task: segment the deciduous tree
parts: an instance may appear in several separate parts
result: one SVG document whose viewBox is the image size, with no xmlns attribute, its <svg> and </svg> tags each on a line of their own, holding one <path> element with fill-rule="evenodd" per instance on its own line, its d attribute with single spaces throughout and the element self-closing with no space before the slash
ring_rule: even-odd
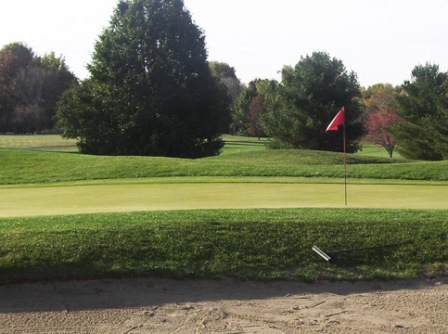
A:
<svg viewBox="0 0 448 334">
<path fill-rule="evenodd" d="M 403 121 L 395 112 L 396 106 L 396 101 L 395 97 L 397 93 L 397 89 L 390 84 L 384 84 L 380 83 L 371 86 L 362 92 L 362 102 L 364 106 L 364 114 L 362 117 L 365 127 L 367 130 L 366 140 L 374 144 L 385 148 L 391 158 L 392 158 L 394 150 L 397 144 L 395 137 L 391 132 L 393 127 Z"/>
<path fill-rule="evenodd" d="M 385 148 L 391 158 L 393 157 L 393 153 L 396 145 L 396 140 L 394 136 L 391 132 L 391 129 L 396 125 L 402 123 L 402 119 L 396 114 L 392 110 L 384 109 L 383 110 L 368 114 L 367 135 L 367 139 L 371 142 L 384 148 Z"/>
<path fill-rule="evenodd" d="M 281 96 L 279 93 L 279 83 L 275 80 L 261 79 L 257 79 L 250 82 L 248 86 L 244 88 L 237 99 L 236 99 L 232 113 L 232 125 L 233 133 L 252 136 L 259 136 L 255 134 L 253 126 L 257 123 L 258 130 L 256 132 L 265 135 L 263 120 L 264 115 L 274 109 L 278 108 L 281 104 Z M 260 108 L 253 107 L 251 112 L 250 108 L 253 101 L 256 97 L 260 97 L 260 100 L 255 102 L 255 105 L 262 107 L 263 111 L 262 113 L 253 111 Z"/>
<path fill-rule="evenodd" d="M 227 88 L 227 92 L 232 105 L 234 102 L 240 94 L 243 88 L 243 86 L 240 80 L 236 75 L 235 69 L 226 63 L 213 61 L 209 63 L 210 69 L 211 69 L 211 73 L 214 77 L 218 78 L 221 83 Z"/>
<path fill-rule="evenodd" d="M 265 136 L 262 126 L 261 121 L 262 115 L 266 113 L 266 109 L 263 100 L 261 96 L 255 96 L 252 100 L 249 106 L 249 121 L 247 125 L 247 131 L 249 135 L 260 138 L 260 137 Z"/>
<path fill-rule="evenodd" d="M 249 107 L 252 101 L 252 99 L 258 95 L 256 85 L 256 81 L 251 81 L 248 86 L 243 89 L 238 97 L 235 101 L 233 106 L 232 113 L 231 132 L 234 134 L 247 135 L 247 126 L 249 119 Z"/>
<path fill-rule="evenodd" d="M 20 70 L 27 68 L 34 60 L 35 56 L 31 48 L 28 47 L 21 43 L 12 43 L 3 47 L 0 51 L 0 132 L 11 131 L 12 121 L 16 103 L 14 99 L 15 80 Z"/>
<path fill-rule="evenodd" d="M 0 116 L 1 120 L 0 131 L 19 133 L 32 133 L 52 130 L 54 126 L 53 118 L 55 114 L 56 104 L 63 92 L 78 81 L 66 65 L 63 57 L 57 57 L 52 53 L 39 57 L 35 55 L 32 49 L 20 43 L 13 43 L 4 47 L 0 52 Z"/>
<path fill-rule="evenodd" d="M 394 107 L 396 101 L 395 100 L 396 89 L 390 84 L 384 84 L 381 83 L 370 86 L 362 93 L 362 100 L 365 107 L 365 113 L 369 114 L 377 112 L 381 110 L 390 109 Z"/>
</svg>

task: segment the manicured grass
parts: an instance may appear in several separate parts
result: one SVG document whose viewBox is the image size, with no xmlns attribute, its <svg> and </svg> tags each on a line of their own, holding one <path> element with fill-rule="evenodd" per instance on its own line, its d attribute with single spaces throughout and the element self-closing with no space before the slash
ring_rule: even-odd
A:
<svg viewBox="0 0 448 334">
<path fill-rule="evenodd" d="M 362 149 L 355 154 L 362 155 L 364 155 L 376 157 L 389 158 L 389 156 L 385 148 L 369 143 L 363 143 L 362 145 Z M 399 151 L 394 150 L 393 154 L 393 158 L 396 159 L 405 159 L 397 152 Z"/>
<path fill-rule="evenodd" d="M 59 135 L 0 135 L 0 149 L 16 149 L 29 150 L 52 151 L 77 152 L 76 140 L 70 139 L 66 140 Z M 242 136 L 224 135 L 223 138 L 225 146 L 221 154 L 246 153 L 244 152 L 266 150 L 267 138 L 259 138 Z M 389 156 L 384 148 L 368 143 L 364 143 L 361 150 L 356 155 L 370 156 L 382 158 L 388 158 Z M 399 159 L 402 157 L 395 151 L 394 157 Z"/>
<path fill-rule="evenodd" d="M 77 152 L 78 150 L 76 145 L 76 141 L 71 139 L 69 140 L 64 139 L 59 135 L 0 135 L 0 149 L 17 149 L 26 150 L 49 151 Z"/>
<path fill-rule="evenodd" d="M 252 151 L 261 151 L 266 149 L 267 138 L 260 138 L 260 139 L 252 137 L 224 135 L 223 138 L 225 145 L 221 153 L 223 155 L 238 153 L 244 153 Z"/>
<path fill-rule="evenodd" d="M 0 150 L 0 184 L 49 183 L 84 180 L 96 180 L 134 178 L 163 177 L 186 176 L 255 176 L 278 177 L 311 177 L 343 178 L 342 155 L 338 153 L 298 150 L 267 150 L 225 155 L 195 160 L 154 157 L 121 157 L 91 156 L 67 153 L 8 150 Z M 360 178 L 401 180 L 423 180 L 448 181 L 448 161 L 436 162 L 410 162 L 353 155 L 348 158 L 348 175 L 352 180 Z"/>
<path fill-rule="evenodd" d="M 329 208 L 335 199 L 343 206 L 343 181 L 342 154 L 337 153 L 297 150 L 267 150 L 257 140 L 231 137 L 226 139 L 227 148 L 221 156 L 195 160 L 146 157 L 102 157 L 60 152 L 51 143 L 34 145 L 23 143 L 21 147 L 0 145 L 7 149 L 0 149 L 0 210 L 6 215 L 21 215 L 27 210 L 37 209 L 31 215 L 65 214 L 39 217 L 0 219 L 0 282 L 7 283 L 23 281 L 144 275 L 214 278 L 229 276 L 244 279 L 382 279 L 411 278 L 446 274 L 448 266 L 448 219 L 447 200 L 448 162 L 421 162 L 360 154 L 348 155 L 349 204 L 371 209 Z M 190 210 L 66 215 L 95 207 L 90 211 L 124 211 L 168 209 L 160 203 L 173 205 L 170 210 L 181 208 Z M 272 209 L 225 209 L 232 200 L 243 208 L 251 200 L 258 208 L 264 199 Z M 220 210 L 191 210 L 199 207 L 193 202 L 210 203 L 216 195 Z M 310 249 L 315 244 L 333 257 L 329 264 Z M 285 209 L 301 201 L 320 208 Z M 388 202 L 406 210 L 372 209 L 376 207 L 386 207 Z M 186 207 L 176 207 L 175 203 L 185 203 Z M 413 208 L 429 208 L 425 210 L 408 210 Z M 43 211 L 46 205 L 54 210 Z"/>
<path fill-rule="evenodd" d="M 0 135 L 0 149 L 15 149 L 37 151 L 47 151 L 78 152 L 78 149 L 76 145 L 76 140 L 72 139 L 64 139 L 59 135 L 53 134 L 55 135 Z M 257 138 L 240 136 L 224 135 L 223 139 L 225 143 L 225 147 L 222 152 L 222 154 L 242 153 L 252 151 L 265 150 L 266 148 L 267 139 L 263 138 L 259 139 Z"/>
<path fill-rule="evenodd" d="M 227 276 L 243 279 L 297 279 L 304 280 L 327 279 L 383 279 L 412 278 L 444 274 L 447 270 L 448 248 L 448 210 L 367 210 L 345 209 L 282 209 L 278 210 L 221 210 L 157 212 L 21 218 L 0 220 L 0 281 L 4 283 L 32 280 L 42 280 L 149 275 L 176 277 L 215 278 Z M 333 258 L 327 263 L 310 249 L 315 244 Z M 345 250 L 356 250 L 352 252 L 337 252 Z"/>
<path fill-rule="evenodd" d="M 317 184 L 285 182 L 269 182 L 269 180 L 247 183 L 243 177 L 240 183 L 232 182 L 203 182 L 196 182 L 191 178 L 187 179 L 194 182 L 183 182 L 178 177 L 176 183 L 154 183 L 158 180 L 148 183 L 139 182 L 135 183 L 109 184 L 108 183 L 67 185 L 47 186 L 30 186 L 0 187 L 0 217 L 56 215 L 104 212 L 113 212 L 169 210 L 219 209 L 230 208 L 237 209 L 260 208 L 344 207 L 344 184 Z M 395 184 L 348 184 L 348 208 L 386 208 L 447 209 L 448 185 L 424 184 L 407 185 Z"/>
</svg>

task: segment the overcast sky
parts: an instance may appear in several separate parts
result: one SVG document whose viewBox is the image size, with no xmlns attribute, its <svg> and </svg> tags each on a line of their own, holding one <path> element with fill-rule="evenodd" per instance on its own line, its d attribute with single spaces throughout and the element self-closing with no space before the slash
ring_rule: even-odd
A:
<svg viewBox="0 0 448 334">
<path fill-rule="evenodd" d="M 280 79 L 279 72 L 284 65 L 295 65 L 303 57 L 315 51 L 324 51 L 343 61 L 347 70 L 357 72 L 360 84 L 366 87 L 379 82 L 398 85 L 411 78 L 411 71 L 416 65 L 428 63 L 439 64 L 441 71 L 448 71 L 448 0 L 442 0 L 287 0 L 184 0 L 195 22 L 205 33 L 210 60 L 225 62 L 234 67 L 239 78 L 245 83 L 257 78 Z M 0 22 L 0 47 L 12 42 L 24 42 L 39 55 L 52 51 L 65 57 L 67 64 L 78 77 L 83 78 L 89 76 L 85 66 L 90 61 L 95 42 L 103 29 L 107 26 L 118 0 L 4 0 L 1 7 L 2 15 Z"/>
</svg>

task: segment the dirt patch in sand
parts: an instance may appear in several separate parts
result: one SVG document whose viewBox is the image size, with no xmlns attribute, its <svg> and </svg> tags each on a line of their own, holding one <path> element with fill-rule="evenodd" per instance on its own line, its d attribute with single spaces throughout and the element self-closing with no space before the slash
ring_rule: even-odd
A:
<svg viewBox="0 0 448 334">
<path fill-rule="evenodd" d="M 448 279 L 390 282 L 341 282 L 337 283 L 321 282 L 311 284 L 294 282 L 245 282 L 230 280 L 211 281 L 197 280 L 177 280 L 142 278 L 136 279 L 42 283 L 0 286 L 0 333 L 56 333 L 60 334 L 109 333 L 129 334 L 154 333 L 226 333 L 230 334 L 245 333 L 332 333 L 448 333 Z"/>
</svg>

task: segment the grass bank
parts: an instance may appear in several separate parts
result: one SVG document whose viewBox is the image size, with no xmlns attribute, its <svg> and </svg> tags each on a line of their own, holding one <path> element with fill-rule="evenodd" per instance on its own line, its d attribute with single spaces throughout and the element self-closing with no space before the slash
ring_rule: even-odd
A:
<svg viewBox="0 0 448 334">
<path fill-rule="evenodd" d="M 126 157 L 92 156 L 68 153 L 23 151 L 17 150 L 0 150 L 0 184 L 51 183 L 71 181 L 137 178 L 170 177 L 195 177 L 202 176 L 225 177 L 241 176 L 329 178 L 343 178 L 342 154 L 337 153 L 301 150 L 276 150 L 250 151 L 243 154 L 231 154 L 195 160 L 154 157 Z M 351 179 L 418 180 L 448 181 L 448 161 L 436 162 L 413 162 L 355 155 L 350 155 L 348 159 L 348 174 Z"/>
<path fill-rule="evenodd" d="M 336 280 L 412 278 L 445 274 L 448 268 L 448 210 L 438 210 L 306 209 L 287 209 L 265 210 L 204 210 L 110 214 L 102 214 L 6 219 L 0 219 L 0 282 L 7 283 L 35 280 L 42 280 L 149 275 L 162 277 L 203 278 L 235 277 L 241 279 L 291 279 L 308 280 L 325 279 Z M 332 256 L 331 262 L 326 262 L 310 249 L 314 244 Z"/>
</svg>

